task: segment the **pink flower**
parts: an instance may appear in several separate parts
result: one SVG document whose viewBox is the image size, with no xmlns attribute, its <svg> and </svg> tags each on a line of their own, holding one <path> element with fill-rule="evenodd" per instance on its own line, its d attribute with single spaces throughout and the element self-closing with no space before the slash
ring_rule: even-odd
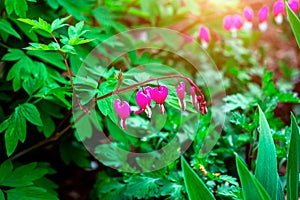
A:
<svg viewBox="0 0 300 200">
<path fill-rule="evenodd" d="M 194 107 L 198 106 L 196 104 L 197 98 L 196 94 L 196 90 L 194 86 L 191 86 L 190 91 L 191 101 Z"/>
<path fill-rule="evenodd" d="M 291 9 L 294 13 L 297 13 L 299 10 L 299 0 L 292 0 L 288 1 L 288 4 Z"/>
<path fill-rule="evenodd" d="M 150 92 L 151 97 L 155 102 L 159 104 L 160 109 L 160 113 L 163 114 L 165 113 L 165 109 L 163 104 L 165 101 L 168 95 L 168 88 L 165 86 L 159 86 L 157 89 L 157 87 L 152 89 Z"/>
<path fill-rule="evenodd" d="M 204 26 L 201 26 L 199 30 L 199 37 L 201 40 L 204 48 L 207 48 L 208 44 L 209 44 L 211 39 L 210 37 L 210 33 L 208 28 Z"/>
<path fill-rule="evenodd" d="M 232 29 L 233 25 L 233 21 L 232 16 L 228 15 L 224 17 L 223 22 L 223 27 L 226 31 L 230 31 Z"/>
<path fill-rule="evenodd" d="M 139 90 L 136 95 L 136 101 L 138 105 L 139 105 L 141 109 L 135 112 L 135 114 L 139 114 L 145 111 L 148 117 L 151 118 L 152 113 L 151 110 L 150 106 L 151 102 L 151 98 L 150 93 L 151 88 L 148 85 L 147 89 Z"/>
<path fill-rule="evenodd" d="M 259 11 L 258 13 L 259 23 L 263 23 L 263 22 L 267 21 L 269 13 L 269 9 L 265 4 Z"/>
<path fill-rule="evenodd" d="M 245 19 L 249 22 L 252 22 L 254 17 L 254 15 L 253 11 L 251 7 L 246 7 L 244 10 L 244 15 Z"/>
<path fill-rule="evenodd" d="M 284 13 L 285 7 L 284 9 L 284 4 L 283 0 L 280 0 L 276 1 L 273 5 L 273 12 L 275 18 L 277 16 Z"/>
<path fill-rule="evenodd" d="M 184 82 L 180 82 L 177 87 L 176 90 L 177 95 L 179 100 L 180 106 L 182 109 L 183 110 L 185 110 L 186 106 L 184 99 L 185 95 L 185 84 Z"/>
<path fill-rule="evenodd" d="M 267 22 L 269 14 L 269 9 L 266 5 L 264 6 L 260 9 L 258 13 L 259 23 L 259 28 L 262 32 L 266 31 L 268 26 Z"/>
<path fill-rule="evenodd" d="M 275 22 L 278 24 L 281 24 L 283 21 L 283 16 L 285 12 L 284 2 L 283 0 L 279 0 L 275 2 L 273 6 L 273 14 L 275 18 Z"/>
<path fill-rule="evenodd" d="M 241 16 L 237 14 L 236 14 L 232 16 L 233 22 L 233 27 L 238 30 L 240 30 L 243 24 L 243 21 Z"/>
<path fill-rule="evenodd" d="M 207 103 L 206 102 L 202 96 L 197 96 L 197 107 L 198 111 L 202 114 L 207 114 L 208 110 L 206 106 Z"/>
<path fill-rule="evenodd" d="M 121 126 L 125 131 L 126 129 L 126 119 L 130 116 L 130 112 L 131 110 L 129 104 L 125 101 L 122 102 L 120 99 L 116 99 L 114 102 L 114 108 L 118 115 L 121 120 L 120 122 Z"/>
</svg>

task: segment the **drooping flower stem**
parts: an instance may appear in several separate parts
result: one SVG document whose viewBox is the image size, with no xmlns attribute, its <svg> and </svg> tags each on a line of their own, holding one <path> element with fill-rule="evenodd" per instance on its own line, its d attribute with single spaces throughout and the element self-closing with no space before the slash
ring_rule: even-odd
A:
<svg viewBox="0 0 300 200">
<path fill-rule="evenodd" d="M 167 76 L 163 76 L 158 78 L 152 78 L 145 81 L 128 86 L 120 89 L 117 89 L 113 91 L 101 96 L 94 99 L 96 101 L 103 99 L 115 94 L 120 94 L 129 91 L 133 89 L 137 89 L 140 86 L 142 86 L 146 84 L 151 82 L 156 81 L 167 79 L 183 79 L 189 82 L 190 85 L 195 87 L 196 90 L 202 98 L 203 100 L 204 98 L 204 96 L 201 90 L 190 78 L 180 75 L 171 75 Z"/>
</svg>

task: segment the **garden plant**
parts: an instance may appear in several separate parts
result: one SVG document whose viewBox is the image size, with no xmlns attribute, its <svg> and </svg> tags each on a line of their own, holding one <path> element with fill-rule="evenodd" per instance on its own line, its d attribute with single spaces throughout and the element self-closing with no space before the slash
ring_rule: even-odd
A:
<svg viewBox="0 0 300 200">
<path fill-rule="evenodd" d="M 1 0 L 0 8 L 0 200 L 79 199 L 119 200 L 124 199 L 174 199 L 207 200 L 211 199 L 282 200 L 299 200 L 300 136 L 299 130 L 300 114 L 300 60 L 298 55 L 300 47 L 300 0 L 230 1 L 210 0 L 24 0 Z"/>
</svg>

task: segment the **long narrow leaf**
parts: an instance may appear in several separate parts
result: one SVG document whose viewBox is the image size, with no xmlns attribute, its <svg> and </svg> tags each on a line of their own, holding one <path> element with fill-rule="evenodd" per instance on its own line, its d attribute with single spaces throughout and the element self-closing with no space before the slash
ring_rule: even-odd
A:
<svg viewBox="0 0 300 200">
<path fill-rule="evenodd" d="M 288 5 L 288 2 L 286 2 L 286 8 L 288 16 L 289 21 L 295 37 L 299 48 L 300 48 L 300 21 L 296 14 L 294 13 Z"/>
<path fill-rule="evenodd" d="M 259 106 L 259 125 L 260 131 L 258 149 L 258 153 L 257 157 L 256 164 L 255 176 L 266 190 L 272 199 L 276 199 L 277 187 L 277 178 L 278 174 L 277 171 L 277 167 L 276 152 L 275 147 L 268 123 L 263 112 Z"/>
<path fill-rule="evenodd" d="M 291 136 L 289 149 L 288 153 L 287 170 L 287 200 L 291 200 L 298 199 L 298 195 L 299 191 L 298 192 L 299 185 L 298 187 L 299 181 L 299 174 L 300 154 L 299 149 L 300 145 L 300 141 L 299 130 L 295 117 L 291 113 L 291 126 L 292 132 Z"/>
<path fill-rule="evenodd" d="M 252 173 L 250 173 L 246 166 L 236 154 L 236 164 L 241 183 L 243 195 L 245 200 L 271 200 L 271 199 L 267 192 L 255 177 Z"/>
<path fill-rule="evenodd" d="M 278 174 L 277 179 L 277 200 L 284 200 L 285 199 L 284 196 L 282 185 Z"/>
<path fill-rule="evenodd" d="M 206 186 L 198 176 L 188 164 L 184 158 L 182 156 L 181 163 L 183 172 L 185 187 L 186 187 L 189 199 L 190 200 L 199 200 L 203 199 L 208 200 L 213 200 L 215 199 L 212 194 L 208 189 Z"/>
</svg>

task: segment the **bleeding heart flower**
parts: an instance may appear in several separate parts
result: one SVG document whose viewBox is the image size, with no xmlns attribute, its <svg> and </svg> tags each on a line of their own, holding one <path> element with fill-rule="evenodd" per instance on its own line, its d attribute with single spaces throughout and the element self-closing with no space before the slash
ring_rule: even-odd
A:
<svg viewBox="0 0 300 200">
<path fill-rule="evenodd" d="M 236 14 L 232 16 L 233 22 L 233 27 L 238 30 L 240 30 L 243 24 L 243 21 L 241 16 L 237 14 Z"/>
<path fill-rule="evenodd" d="M 224 17 L 223 22 L 223 27 L 226 31 L 230 31 L 232 29 L 233 25 L 233 20 L 231 15 L 228 15 Z"/>
<path fill-rule="evenodd" d="M 201 26 L 199 30 L 199 38 L 201 39 L 203 48 L 205 49 L 207 48 L 209 43 L 210 43 L 211 38 L 210 37 L 210 33 L 208 28 L 204 26 Z"/>
<path fill-rule="evenodd" d="M 197 99 L 196 92 L 196 88 L 193 86 L 191 86 L 190 91 L 191 101 L 194 107 L 196 108 L 197 107 L 196 103 Z"/>
<path fill-rule="evenodd" d="M 253 25 L 252 24 L 253 19 L 254 17 L 254 13 L 251 7 L 246 7 L 244 10 L 244 17 L 246 20 L 244 24 L 244 29 L 247 30 L 251 30 Z"/>
<path fill-rule="evenodd" d="M 297 13 L 299 10 L 299 0 L 292 0 L 288 1 L 288 4 L 291 9 L 294 13 Z"/>
<path fill-rule="evenodd" d="M 145 111 L 148 117 L 151 118 L 152 113 L 151 110 L 150 106 L 151 102 L 151 98 L 150 93 L 151 89 L 148 85 L 148 87 L 142 90 L 139 90 L 136 95 L 136 100 L 137 104 L 141 107 L 141 110 L 136 111 L 135 114 L 139 114 Z"/>
<path fill-rule="evenodd" d="M 181 106 L 182 110 L 185 110 L 186 106 L 184 98 L 185 96 L 185 84 L 184 82 L 180 82 L 177 87 L 176 90 L 177 95 L 179 100 L 180 108 Z"/>
<path fill-rule="evenodd" d="M 259 29 L 263 32 L 265 32 L 266 31 L 268 26 L 267 22 L 269 14 L 269 9 L 266 5 L 264 6 L 260 9 L 258 13 L 259 23 Z"/>
<path fill-rule="evenodd" d="M 244 10 L 244 15 L 245 19 L 249 22 L 252 22 L 254 17 L 254 15 L 253 11 L 251 7 L 246 7 Z"/>
<path fill-rule="evenodd" d="M 166 99 L 168 95 L 168 88 L 165 86 L 160 86 L 157 88 L 153 88 L 150 92 L 151 97 L 155 102 L 159 104 L 160 109 L 160 113 L 163 114 L 165 113 L 165 109 L 163 104 Z"/>
<path fill-rule="evenodd" d="M 120 122 L 121 126 L 125 131 L 126 129 L 126 119 L 130 116 L 130 112 L 131 110 L 129 104 L 125 101 L 122 102 L 120 99 L 116 99 L 114 102 L 114 108 L 118 115 L 121 120 Z"/>
<path fill-rule="evenodd" d="M 285 11 L 284 2 L 283 0 L 280 0 L 276 1 L 273 5 L 273 14 L 275 18 L 275 22 L 278 24 L 281 24 L 283 21 L 283 16 Z"/>
<path fill-rule="evenodd" d="M 206 106 L 207 103 L 206 102 L 202 96 L 197 96 L 197 109 L 201 114 L 205 114 L 209 111 L 208 110 Z"/>
</svg>

